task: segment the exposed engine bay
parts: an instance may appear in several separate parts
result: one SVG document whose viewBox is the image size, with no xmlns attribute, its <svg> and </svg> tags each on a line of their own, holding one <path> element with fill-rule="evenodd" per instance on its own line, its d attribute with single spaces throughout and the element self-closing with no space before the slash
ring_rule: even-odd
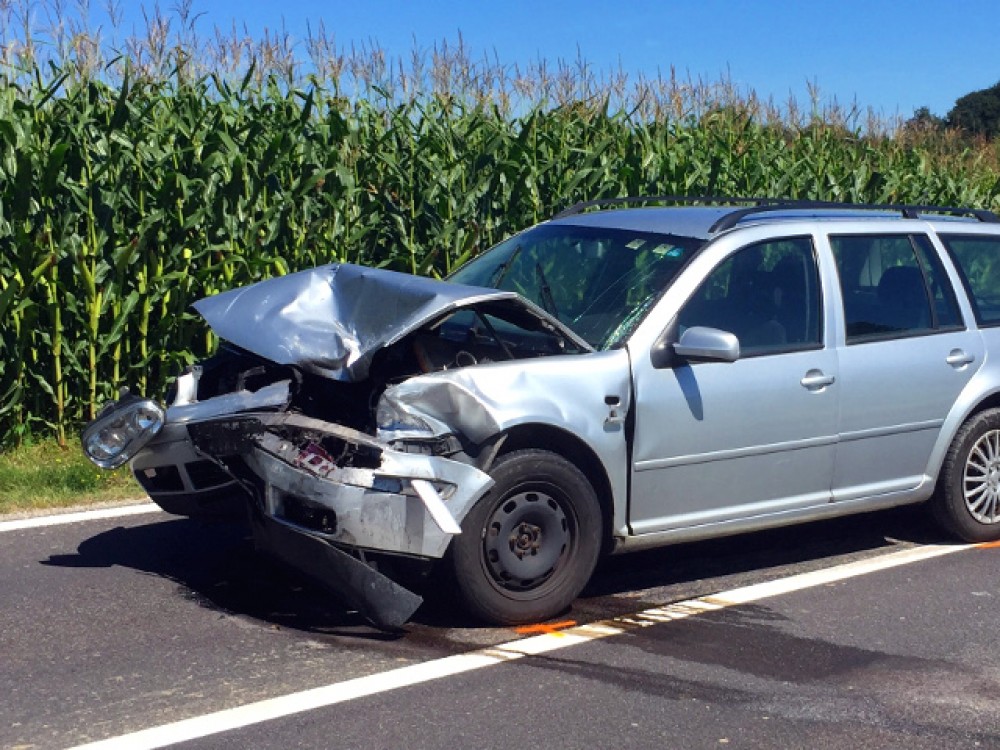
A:
<svg viewBox="0 0 1000 750">
<path fill-rule="evenodd" d="M 360 382 L 337 380 L 307 372 L 295 365 L 281 365 L 223 340 L 217 354 L 200 364 L 196 398 L 200 401 L 239 391 L 256 392 L 262 387 L 281 380 L 290 381 L 291 399 L 285 409 L 375 435 L 377 404 L 386 388 L 419 375 L 489 363 L 576 352 L 582 349 L 559 332 L 542 326 L 537 318 L 525 315 L 510 315 L 510 310 L 496 310 L 505 317 L 484 310 L 466 309 L 452 313 L 409 334 L 394 344 L 374 353 L 365 379 Z M 174 401 L 176 388 L 168 394 L 168 404 Z"/>
</svg>

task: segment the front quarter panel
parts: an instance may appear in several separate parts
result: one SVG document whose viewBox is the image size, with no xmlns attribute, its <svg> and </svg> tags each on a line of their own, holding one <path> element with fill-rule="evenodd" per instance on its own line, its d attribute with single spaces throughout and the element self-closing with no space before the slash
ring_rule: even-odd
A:
<svg viewBox="0 0 1000 750">
<path fill-rule="evenodd" d="M 567 432 L 586 444 L 600 461 L 611 485 L 615 533 L 624 534 L 626 527 L 627 467 L 628 463 L 624 418 L 631 406 L 630 365 L 627 350 L 620 350 L 522 360 L 482 365 L 420 376 L 387 389 L 383 396 L 395 410 L 410 414 L 437 428 L 450 430 L 479 445 L 520 425 L 543 425 Z"/>
</svg>

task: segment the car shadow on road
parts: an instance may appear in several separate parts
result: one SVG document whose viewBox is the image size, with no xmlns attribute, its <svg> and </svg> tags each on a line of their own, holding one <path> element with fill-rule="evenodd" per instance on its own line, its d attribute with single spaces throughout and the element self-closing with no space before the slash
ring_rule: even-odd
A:
<svg viewBox="0 0 1000 750">
<path fill-rule="evenodd" d="M 662 604 L 662 600 L 642 602 L 628 593 L 671 586 L 672 600 L 702 596 L 728 587 L 824 567 L 880 552 L 885 552 L 902 545 L 945 543 L 950 541 L 931 522 L 923 508 L 909 506 L 900 508 L 697 542 L 679 544 L 646 551 L 606 558 L 600 565 L 582 595 L 581 602 L 590 599 L 597 605 L 606 597 L 625 594 L 623 606 L 631 610 Z"/>
<path fill-rule="evenodd" d="M 53 555 L 41 564 L 73 568 L 121 566 L 176 582 L 179 594 L 201 606 L 229 614 L 249 617 L 274 626 L 316 634 L 391 641 L 405 634 L 381 632 L 315 582 L 255 552 L 249 529 L 241 524 L 179 518 L 160 522 L 110 529 L 83 541 L 74 554 Z M 607 558 L 600 565 L 569 616 L 579 622 L 615 616 L 672 601 L 714 593 L 722 588 L 817 567 L 907 543 L 929 543 L 945 541 L 919 510 L 901 509 L 695 543 L 689 543 Z M 448 586 L 434 579 L 422 592 L 427 599 L 411 621 L 434 628 L 487 628 L 462 612 Z"/>
<path fill-rule="evenodd" d="M 42 561 L 44 565 L 79 568 L 121 566 L 170 580 L 178 584 L 178 594 L 204 607 L 233 615 L 247 616 L 278 627 L 326 635 L 346 635 L 383 640 L 399 637 L 376 630 L 356 612 L 350 611 L 320 586 L 256 553 L 249 530 L 244 524 L 180 518 L 130 527 L 118 527 L 98 534 L 80 543 L 75 554 L 59 554 Z"/>
</svg>

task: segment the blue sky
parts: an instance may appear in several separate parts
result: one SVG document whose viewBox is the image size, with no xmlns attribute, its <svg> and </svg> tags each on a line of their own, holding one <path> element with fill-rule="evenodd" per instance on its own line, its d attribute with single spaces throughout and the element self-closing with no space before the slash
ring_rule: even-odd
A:
<svg viewBox="0 0 1000 750">
<path fill-rule="evenodd" d="M 944 116 L 960 95 L 995 84 L 1000 78 L 1000 0 L 974 0 L 949 4 L 919 0 L 900 2 L 841 0 L 836 2 L 776 0 L 752 2 L 714 0 L 609 2 L 542 0 L 408 2 L 404 0 L 191 0 L 202 31 L 244 23 L 252 34 L 282 26 L 296 39 L 306 38 L 306 23 L 322 21 L 341 47 L 375 41 L 390 54 L 408 57 L 415 44 L 423 50 L 442 40 L 456 41 L 459 31 L 472 52 L 495 54 L 503 64 L 524 63 L 539 59 L 575 61 L 579 52 L 597 70 L 616 68 L 653 75 L 674 66 L 681 74 L 714 82 L 726 75 L 740 87 L 783 103 L 791 93 L 803 104 L 808 103 L 807 83 L 815 83 L 823 100 L 870 107 L 882 115 L 909 117 L 915 108 L 925 106 Z M 141 19 L 137 2 L 122 1 L 127 22 Z M 165 13 L 175 5 L 168 0 L 160 1 Z"/>
</svg>

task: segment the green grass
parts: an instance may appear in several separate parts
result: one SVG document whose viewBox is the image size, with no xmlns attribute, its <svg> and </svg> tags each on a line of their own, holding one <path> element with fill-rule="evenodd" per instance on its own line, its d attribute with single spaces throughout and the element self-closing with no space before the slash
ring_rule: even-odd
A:
<svg viewBox="0 0 1000 750">
<path fill-rule="evenodd" d="M 90 463 L 83 454 L 78 440 L 73 438 L 64 449 L 53 439 L 38 440 L 0 453 L 0 514 L 65 507 L 144 497 L 144 493 L 126 468 L 110 472 L 99 469 Z"/>
</svg>

